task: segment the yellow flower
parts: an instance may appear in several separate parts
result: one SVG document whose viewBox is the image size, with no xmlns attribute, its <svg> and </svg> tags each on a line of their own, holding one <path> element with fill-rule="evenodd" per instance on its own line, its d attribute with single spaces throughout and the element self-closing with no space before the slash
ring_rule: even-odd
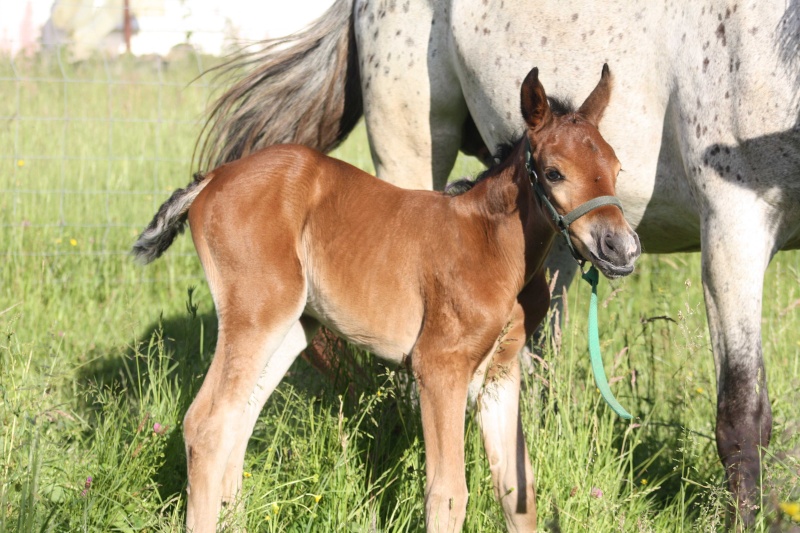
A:
<svg viewBox="0 0 800 533">
<path fill-rule="evenodd" d="M 700 387 L 698 387 L 697 386 L 696 391 L 699 394 L 703 394 L 705 392 L 704 388 Z"/>
<path fill-rule="evenodd" d="M 252 476 L 252 474 L 248 472 L 243 472 L 243 477 L 246 478 L 251 478 Z"/>
<path fill-rule="evenodd" d="M 23 167 L 25 165 L 25 161 L 23 159 L 19 159 L 17 162 L 17 166 L 19 167 Z"/>
<path fill-rule="evenodd" d="M 315 503 L 319 503 L 322 497 L 321 493 L 320 495 L 314 495 L 314 497 Z"/>
<path fill-rule="evenodd" d="M 277 503 L 273 503 L 272 506 L 272 508 L 273 514 L 277 515 L 280 509 Z"/>
<path fill-rule="evenodd" d="M 791 519 L 795 521 L 800 522 L 800 503 L 781 502 L 779 505 L 780 509 L 785 513 L 790 516 Z"/>
<path fill-rule="evenodd" d="M 78 243 L 76 239 L 72 238 L 69 241 L 70 245 L 74 247 L 75 245 L 76 247 Z"/>
<path fill-rule="evenodd" d="M 647 485 L 648 481 L 647 479 L 643 478 L 643 480 L 642 478 L 640 482 L 642 486 Z"/>
<path fill-rule="evenodd" d="M 271 516 L 267 514 L 266 516 L 265 514 L 264 520 L 270 520 L 271 518 Z"/>
</svg>

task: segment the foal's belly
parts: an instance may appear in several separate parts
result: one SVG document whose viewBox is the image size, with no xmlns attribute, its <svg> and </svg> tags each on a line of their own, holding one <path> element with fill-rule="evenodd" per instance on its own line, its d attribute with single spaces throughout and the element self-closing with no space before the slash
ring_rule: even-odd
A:
<svg viewBox="0 0 800 533">
<path fill-rule="evenodd" d="M 303 314 L 312 317 L 344 339 L 390 362 L 401 364 L 410 353 L 418 336 L 422 320 L 421 312 L 417 312 L 414 306 L 395 297 L 394 301 L 374 296 L 368 299 L 353 294 L 337 298 L 329 292 L 310 287 L 308 299 Z"/>
</svg>

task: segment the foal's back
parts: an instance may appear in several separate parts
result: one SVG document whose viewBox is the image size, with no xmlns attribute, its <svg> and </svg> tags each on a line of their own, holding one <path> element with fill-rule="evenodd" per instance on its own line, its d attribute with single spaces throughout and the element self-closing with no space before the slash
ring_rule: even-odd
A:
<svg viewBox="0 0 800 533">
<path fill-rule="evenodd" d="M 211 286 L 222 324 L 239 319 L 252 322 L 262 316 L 267 324 L 279 313 L 313 318 L 386 359 L 397 361 L 410 352 L 420 331 L 427 299 L 435 296 L 428 290 L 446 278 L 465 275 L 459 269 L 471 265 L 464 260 L 463 244 L 475 227 L 469 220 L 477 215 L 460 207 L 458 199 L 427 191 L 409 191 L 387 184 L 350 165 L 301 146 L 283 145 L 269 148 L 217 169 L 188 212 L 192 235 Z M 250 309 L 249 317 L 228 316 L 225 312 L 240 313 L 242 309 Z"/>
</svg>

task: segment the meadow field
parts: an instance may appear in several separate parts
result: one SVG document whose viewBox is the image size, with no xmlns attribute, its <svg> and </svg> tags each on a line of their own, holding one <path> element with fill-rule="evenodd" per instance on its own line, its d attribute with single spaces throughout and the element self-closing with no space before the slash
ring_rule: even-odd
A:
<svg viewBox="0 0 800 533">
<path fill-rule="evenodd" d="M 70 65 L 51 57 L 2 62 L 0 68 L 0 455 L 0 531 L 179 531 L 184 520 L 186 479 L 181 420 L 210 363 L 216 339 L 217 317 L 189 238 L 184 235 L 162 259 L 144 268 L 127 254 L 136 237 L 171 191 L 190 182 L 192 150 L 213 87 L 206 78 L 190 83 L 212 61 L 191 56 L 168 63 L 122 59 Z M 561 330 L 549 330 L 541 360 L 530 361 L 523 389 L 523 421 L 538 486 L 539 521 L 543 530 L 557 532 L 722 531 L 728 499 L 714 441 L 715 376 L 702 296 L 699 255 L 644 255 L 630 278 L 600 284 L 600 337 L 613 392 L 635 417 L 631 424 L 616 417 L 600 398 L 591 376 L 585 329 L 590 288 L 580 281 L 568 291 Z M 246 513 L 233 519 L 251 532 L 418 532 L 424 529 L 424 452 L 419 414 L 399 369 L 384 367 L 368 354 L 342 347 L 370 372 L 365 377 L 344 364 L 332 383 L 299 358 L 266 406 L 248 448 L 243 485 Z M 781 511 L 800 498 L 800 254 L 790 251 L 774 258 L 764 284 L 763 343 L 774 422 L 773 441 L 766 455 L 758 531 L 798 531 L 800 516 Z M 474 416 L 466 413 L 469 502 L 465 532 L 505 531 Z M 372 171 L 363 125 L 333 155 Z M 475 160 L 461 159 L 454 178 L 480 170 Z"/>
</svg>

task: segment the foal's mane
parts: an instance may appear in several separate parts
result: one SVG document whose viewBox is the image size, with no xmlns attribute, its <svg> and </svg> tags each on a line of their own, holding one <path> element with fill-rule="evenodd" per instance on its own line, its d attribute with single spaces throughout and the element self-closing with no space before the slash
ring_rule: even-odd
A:
<svg viewBox="0 0 800 533">
<path fill-rule="evenodd" d="M 496 174 L 509 163 L 509 159 L 515 148 L 522 140 L 523 134 L 518 134 L 515 141 L 505 141 L 500 143 L 496 148 L 492 158 L 493 163 L 485 170 L 481 172 L 474 178 L 465 177 L 452 182 L 447 185 L 444 190 L 444 194 L 451 196 L 458 196 L 465 193 L 470 190 L 478 183 Z M 556 116 L 562 116 L 576 112 L 575 107 L 571 101 L 564 98 L 552 97 L 548 97 L 551 112 Z"/>
</svg>

